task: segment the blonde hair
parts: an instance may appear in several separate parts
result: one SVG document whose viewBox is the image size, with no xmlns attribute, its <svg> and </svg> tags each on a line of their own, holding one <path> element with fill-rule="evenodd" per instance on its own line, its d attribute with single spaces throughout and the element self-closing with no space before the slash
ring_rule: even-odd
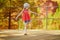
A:
<svg viewBox="0 0 60 40">
<path fill-rule="evenodd" d="M 30 4 L 28 3 L 24 3 L 24 8 L 29 8 L 30 6 Z"/>
</svg>

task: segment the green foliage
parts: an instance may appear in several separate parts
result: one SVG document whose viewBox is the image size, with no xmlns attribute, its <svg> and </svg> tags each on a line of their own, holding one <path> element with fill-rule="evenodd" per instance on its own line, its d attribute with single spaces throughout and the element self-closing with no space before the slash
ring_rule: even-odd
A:
<svg viewBox="0 0 60 40">
<path fill-rule="evenodd" d="M 35 3 L 34 2 L 30 2 L 28 0 L 0 0 L 0 28 L 2 24 L 2 26 L 4 25 L 4 26 L 8 26 L 9 23 L 8 22 L 9 21 L 7 17 L 9 16 L 9 12 L 10 14 L 13 14 L 13 12 L 17 12 L 17 15 L 22 9 L 23 8 L 23 5 L 26 2 L 30 3 L 31 6 L 30 6 L 31 8 L 30 8 L 31 10 L 36 12 L 36 8 L 33 7 Z M 41 22 L 39 20 L 36 19 L 35 15 L 31 14 L 31 18 L 34 18 L 30 24 L 31 26 L 34 29 L 34 28 L 38 28 L 42 26 L 43 27 L 46 28 L 46 19 L 42 19 Z M 48 29 L 56 29 L 57 28 L 56 26 L 58 25 L 60 25 L 60 21 L 59 20 L 56 20 L 56 23 L 57 23 L 56 26 L 54 27 L 54 24 L 52 25 L 51 24 L 53 20 L 48 19 L 48 22 L 47 21 L 48 25 L 47 25 L 48 27 L 47 27 Z M 60 18 L 60 3 L 58 3 L 59 7 L 57 9 L 54 16 L 51 16 L 51 14 L 48 14 L 48 18 Z M 20 20 L 18 23 L 21 25 L 18 25 L 19 26 L 19 28 L 23 29 L 24 28 L 24 25 L 23 22 Z M 13 23 L 12 25 L 15 23 L 15 21 L 11 23 Z M 42 25 L 39 24 L 39 22 L 41 23 L 42 22 Z M 7 19 L 5 22 L 4 20 Z M 10 26 L 13 27 L 13 26 Z M 5 17 L 5 19 L 4 18 Z M 40 10 L 39 11 L 40 11 Z M 39 17 L 39 16 L 38 17 Z M 54 20 L 55 21 L 55 20 Z M 6 23 L 7 22 L 7 23 Z M 7 24 L 7 25 L 6 25 Z M 38 25 L 39 24 L 39 25 Z M 51 27 L 52 26 L 52 27 Z M 59 27 L 59 26 L 58 27 Z"/>
</svg>

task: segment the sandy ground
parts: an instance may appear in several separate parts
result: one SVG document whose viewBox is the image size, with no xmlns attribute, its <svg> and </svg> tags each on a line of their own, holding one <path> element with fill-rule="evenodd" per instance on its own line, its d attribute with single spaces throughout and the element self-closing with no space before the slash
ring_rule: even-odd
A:
<svg viewBox="0 0 60 40">
<path fill-rule="evenodd" d="M 45 30 L 28 30 L 27 33 L 29 35 L 24 35 L 23 31 L 19 30 L 7 30 L 9 31 L 5 30 L 4 31 L 0 31 L 0 40 L 60 40 L 60 30 L 47 30 L 49 31 Z"/>
</svg>

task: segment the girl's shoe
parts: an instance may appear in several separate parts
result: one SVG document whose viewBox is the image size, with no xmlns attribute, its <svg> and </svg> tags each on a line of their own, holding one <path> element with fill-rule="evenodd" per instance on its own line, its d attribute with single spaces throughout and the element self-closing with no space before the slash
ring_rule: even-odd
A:
<svg viewBox="0 0 60 40">
<path fill-rule="evenodd" d="M 23 34 L 26 35 L 27 35 L 27 33 Z"/>
</svg>

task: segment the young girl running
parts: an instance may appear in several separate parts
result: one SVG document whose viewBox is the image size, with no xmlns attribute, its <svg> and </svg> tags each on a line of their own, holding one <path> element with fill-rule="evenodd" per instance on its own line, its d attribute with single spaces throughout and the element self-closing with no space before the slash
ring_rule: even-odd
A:
<svg viewBox="0 0 60 40">
<path fill-rule="evenodd" d="M 16 21 L 20 15 L 22 15 L 22 19 L 24 23 L 25 27 L 24 28 L 24 35 L 27 35 L 27 25 L 30 21 L 31 20 L 29 12 L 32 13 L 36 14 L 37 15 L 36 13 L 29 10 L 30 4 L 28 3 L 24 3 L 24 7 L 22 11 L 21 10 L 21 14 L 20 12 L 18 16 L 17 14 Z"/>
</svg>

